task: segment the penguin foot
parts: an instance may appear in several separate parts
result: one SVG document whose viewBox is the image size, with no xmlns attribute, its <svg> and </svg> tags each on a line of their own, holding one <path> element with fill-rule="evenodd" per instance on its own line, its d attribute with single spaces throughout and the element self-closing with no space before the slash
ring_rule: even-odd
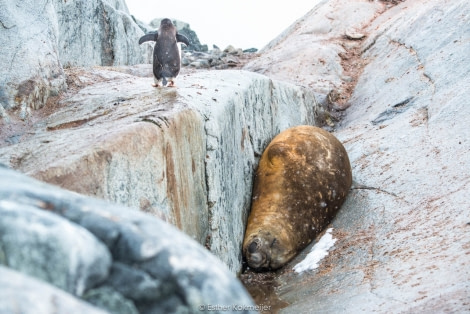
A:
<svg viewBox="0 0 470 314">
<path fill-rule="evenodd" d="M 169 82 L 168 86 L 170 87 L 174 87 L 175 86 L 175 82 L 172 80 L 170 81 Z"/>
<path fill-rule="evenodd" d="M 153 87 L 159 87 L 161 85 L 157 84 L 152 84 Z"/>
</svg>

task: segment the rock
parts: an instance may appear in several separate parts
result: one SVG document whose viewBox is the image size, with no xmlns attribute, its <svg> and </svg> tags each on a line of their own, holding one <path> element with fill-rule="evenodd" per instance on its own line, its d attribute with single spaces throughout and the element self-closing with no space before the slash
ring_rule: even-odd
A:
<svg viewBox="0 0 470 314">
<path fill-rule="evenodd" d="M 20 129 L 12 133 L 24 135 L 18 143 L 0 148 L 0 161 L 41 180 L 81 193 L 106 199 L 151 213 L 175 225 L 201 244 L 205 245 L 235 272 L 241 270 L 241 244 L 249 208 L 253 173 L 261 153 L 272 137 L 288 127 L 301 124 L 315 124 L 315 118 L 320 108 L 316 106 L 313 94 L 301 88 L 273 81 L 261 75 L 242 71 L 200 71 L 188 75 L 183 72 L 180 76 L 175 89 L 155 89 L 151 87 L 152 79 L 124 74 L 121 67 L 118 72 L 112 70 L 96 69 L 90 72 L 73 72 L 73 77 L 79 77 L 84 82 L 97 82 L 64 96 L 55 113 L 42 120 L 28 130 Z M 130 245 L 130 251 L 122 253 L 139 261 L 148 257 L 133 255 L 141 252 Z M 111 243 L 117 239 L 113 236 L 104 241 Z"/>
<path fill-rule="evenodd" d="M 64 73 L 59 60 L 59 52 L 57 48 L 58 34 L 54 9 L 51 3 L 47 1 L 41 4 L 36 1 L 16 1 L 2 2 L 0 16 L 0 44 L 2 48 L 2 58 L 0 58 L 0 116 L 7 120 L 11 111 L 15 111 L 15 116 L 25 119 L 29 114 L 30 110 L 43 107 L 51 95 L 56 95 L 66 87 Z"/>
<path fill-rule="evenodd" d="M 80 297 L 84 292 L 102 281 L 108 276 L 111 260 L 110 254 L 106 247 L 94 237 L 85 229 L 75 225 L 66 220 L 48 212 L 27 205 L 5 200 L 5 194 L 2 190 L 0 205 L 0 245 L 2 258 L 0 263 L 26 274 L 43 280 L 52 284 L 59 288 Z M 47 209 L 48 203 L 37 204 Z"/>
<path fill-rule="evenodd" d="M 149 45 L 139 46 L 137 39 L 144 33 L 130 16 L 124 0 L 107 1 L 99 0 L 84 2 L 64 1 L 56 0 L 42 4 L 32 1 L 15 1 L 2 4 L 0 35 L 3 56 L 0 62 L 0 116 L 8 122 L 10 118 L 9 111 L 16 111 L 15 116 L 25 119 L 30 115 L 31 109 L 43 108 L 50 96 L 55 96 L 66 88 L 65 76 L 62 67 L 106 65 L 122 65 L 144 63 L 151 63 L 152 49 Z"/>
<path fill-rule="evenodd" d="M 230 45 L 226 47 L 223 52 L 227 53 L 228 54 L 234 55 L 241 56 L 243 53 L 242 49 L 238 48 L 238 49 L 231 45 Z"/>
<path fill-rule="evenodd" d="M 383 9 L 383 5 L 378 1 L 347 1 L 338 6 L 335 2 L 328 3 L 322 1 L 313 9 L 304 16 L 298 20 L 260 51 L 263 57 L 252 59 L 243 68 L 247 70 L 264 74 L 272 78 L 311 88 L 316 92 L 325 95 L 334 89 L 344 89 L 344 82 L 343 78 L 345 70 L 342 65 L 340 54 L 345 53 L 345 49 L 337 39 L 343 37 L 346 32 L 352 29 L 360 30 L 362 26 L 367 24 Z"/>
<path fill-rule="evenodd" d="M 365 36 L 365 34 L 358 32 L 352 29 L 348 30 L 346 30 L 345 35 L 347 39 L 354 40 L 360 40 L 364 38 Z"/>
<path fill-rule="evenodd" d="M 252 58 L 252 53 L 248 52 L 244 53 L 241 49 L 235 49 L 234 47 L 232 53 L 224 52 L 220 51 L 217 47 L 212 50 L 207 52 L 187 51 L 183 52 L 182 57 L 182 66 L 189 66 L 193 67 L 197 69 L 212 68 L 218 69 L 239 68 L 243 66 L 246 62 Z"/>
<path fill-rule="evenodd" d="M 250 48 L 249 49 L 245 49 L 244 48 L 243 53 L 255 53 L 259 50 L 256 48 Z"/>
<path fill-rule="evenodd" d="M 96 314 L 103 314 L 107 313 L 82 301 L 63 291 L 57 288 L 6 267 L 0 266 L 0 313 L 7 313 L 40 314 L 62 313 L 79 314 L 85 313 Z"/>
<path fill-rule="evenodd" d="M 359 76 L 343 120 L 337 127 L 335 135 L 343 142 L 350 157 L 355 184 L 333 223 L 333 238 L 337 239 L 334 248 L 316 271 L 299 275 L 290 271 L 304 256 L 297 257 L 275 280 L 277 296 L 291 305 L 283 309 L 283 313 L 320 312 L 397 312 L 401 313 L 464 312 L 468 310 L 470 274 L 465 266 L 470 264 L 468 212 L 470 146 L 468 126 L 470 122 L 469 89 L 470 64 L 468 58 L 470 43 L 467 39 L 470 13 L 470 2 L 462 0 L 450 2 L 421 0 L 405 2 L 387 9 L 384 3 L 373 3 L 384 7 L 380 14 L 365 22 L 360 32 L 368 36 L 359 44 L 358 57 L 367 65 L 358 69 Z M 333 17 L 345 6 L 345 1 L 329 1 L 323 3 L 296 25 L 301 30 L 322 22 L 317 15 L 328 10 Z M 350 1 L 348 5 L 364 6 L 353 14 L 343 15 L 343 19 L 362 21 L 368 10 L 364 1 Z M 276 60 L 286 60 L 291 51 L 283 44 Z M 256 59 L 257 65 L 269 64 L 272 51 Z M 309 74 L 305 73 L 298 78 L 290 77 L 300 85 Z M 268 70 L 271 76 L 284 75 L 283 70 Z M 305 35 L 305 41 L 317 39 Z M 311 53 L 308 57 L 315 59 L 317 54 Z M 332 18 L 331 24 L 341 23 Z M 324 49 L 330 49 L 329 44 L 325 43 Z M 308 246 L 303 255 L 310 251 Z"/>
<path fill-rule="evenodd" d="M 84 295 L 84 300 L 100 308 L 107 310 L 112 313 L 119 314 L 138 314 L 139 312 L 132 301 L 124 298 L 120 293 L 113 289 L 109 287 L 99 287 L 99 288 L 91 290 Z M 125 283 L 128 284 L 129 282 Z"/>
<path fill-rule="evenodd" d="M 38 271 L 47 263 L 53 271 L 54 259 L 50 260 L 51 254 L 59 248 L 56 244 L 61 238 L 79 237 L 84 227 L 95 237 L 95 241 L 101 241 L 112 254 L 112 270 L 104 280 L 96 280 L 95 285 L 83 292 L 84 299 L 113 313 L 153 313 L 165 308 L 168 312 L 198 312 L 201 305 L 213 304 L 224 305 L 240 304 L 249 307 L 253 306 L 252 300 L 239 282 L 220 261 L 204 248 L 172 226 L 147 214 L 96 199 L 89 198 L 45 184 L 6 168 L 0 166 L 0 204 L 3 220 L 5 211 L 15 207 L 17 216 L 24 220 L 31 219 L 32 215 L 46 215 L 51 220 L 69 220 L 70 229 L 64 230 L 55 240 L 48 243 L 37 243 L 36 266 Z M 79 251 L 74 253 L 78 259 L 86 257 L 93 252 L 91 247 L 89 251 Z M 44 304 L 42 299 L 35 299 L 32 304 Z M 16 229 L 18 225 L 9 225 L 8 231 Z M 61 276 L 61 269 L 57 267 L 55 276 Z M 10 251 L 6 250 L 6 254 L 2 254 L 8 261 Z M 0 296 L 7 294 L 1 286 Z M 23 226 L 15 232 L 26 231 Z M 24 284 L 30 286 L 35 282 Z M 5 277 L 1 276 L 0 281 Z"/>
<path fill-rule="evenodd" d="M 60 60 L 64 67 L 79 66 L 91 66 L 100 65 L 104 66 L 119 65 L 128 65 L 144 63 L 151 63 L 152 57 L 152 47 L 148 45 L 139 46 L 138 40 L 144 33 L 130 15 L 124 0 L 117 0 L 111 1 L 97 0 L 82 2 L 54 0 L 53 4 L 55 8 L 59 27 L 59 40 L 58 44 Z"/>
<path fill-rule="evenodd" d="M 198 60 L 190 63 L 189 65 L 198 69 L 207 68 L 211 67 L 210 66 L 208 61 L 201 59 L 203 60 Z"/>
</svg>

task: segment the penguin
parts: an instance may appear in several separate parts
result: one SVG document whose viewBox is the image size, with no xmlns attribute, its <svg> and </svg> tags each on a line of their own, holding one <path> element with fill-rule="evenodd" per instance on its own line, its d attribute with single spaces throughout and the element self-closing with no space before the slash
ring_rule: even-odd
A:
<svg viewBox="0 0 470 314">
<path fill-rule="evenodd" d="M 180 49 L 176 43 L 181 42 L 188 46 L 190 45 L 188 38 L 183 35 L 179 34 L 170 19 L 166 18 L 161 21 L 158 31 L 146 34 L 139 39 L 139 45 L 148 41 L 155 41 L 156 43 L 154 47 L 153 58 L 153 71 L 155 84 L 152 84 L 153 87 L 166 86 L 169 82 L 169 86 L 174 86 L 175 79 L 179 73 L 181 66 L 181 58 Z"/>
</svg>

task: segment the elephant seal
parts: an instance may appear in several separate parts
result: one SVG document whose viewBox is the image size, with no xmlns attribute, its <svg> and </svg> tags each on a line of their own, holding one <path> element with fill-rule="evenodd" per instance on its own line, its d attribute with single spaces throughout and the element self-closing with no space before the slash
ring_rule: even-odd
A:
<svg viewBox="0 0 470 314">
<path fill-rule="evenodd" d="M 286 130 L 275 137 L 262 154 L 254 180 L 251 211 L 249 216 L 243 244 L 243 253 L 249 267 L 256 270 L 273 269 L 279 268 L 289 261 L 312 241 L 332 219 L 342 204 L 352 184 L 352 174 L 349 159 L 345 149 L 338 139 L 328 132 L 320 128 L 311 126 L 298 126 Z"/>
<path fill-rule="evenodd" d="M 170 19 L 166 18 L 161 21 L 160 27 L 157 32 L 151 32 L 143 36 L 139 40 L 139 44 L 149 41 L 154 41 L 156 42 L 153 53 L 153 71 L 155 84 L 151 86 L 158 87 L 162 83 L 163 87 L 167 85 L 168 81 L 170 82 L 170 86 L 174 86 L 174 81 L 179 73 L 181 66 L 181 54 L 177 42 L 181 42 L 188 46 L 189 46 L 189 39 L 183 35 L 179 34 Z"/>
</svg>

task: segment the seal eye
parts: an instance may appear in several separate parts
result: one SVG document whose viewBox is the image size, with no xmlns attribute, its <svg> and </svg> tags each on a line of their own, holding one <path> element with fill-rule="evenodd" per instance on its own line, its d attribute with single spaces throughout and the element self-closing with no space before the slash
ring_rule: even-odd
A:
<svg viewBox="0 0 470 314">
<path fill-rule="evenodd" d="M 252 253 L 256 252 L 257 248 L 257 243 L 258 242 L 254 241 L 249 245 L 248 250 L 249 253 Z"/>
</svg>

